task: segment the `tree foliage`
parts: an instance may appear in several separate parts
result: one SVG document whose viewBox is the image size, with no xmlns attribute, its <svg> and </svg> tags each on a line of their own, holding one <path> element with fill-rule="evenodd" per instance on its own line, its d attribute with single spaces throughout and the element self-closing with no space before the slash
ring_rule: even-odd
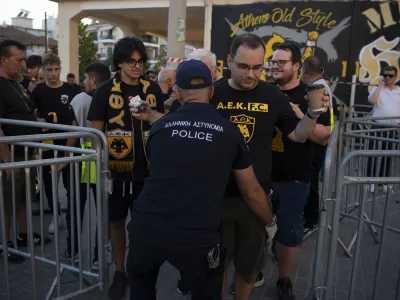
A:
<svg viewBox="0 0 400 300">
<path fill-rule="evenodd" d="M 81 22 L 80 22 L 78 27 L 79 41 L 79 78 L 82 79 L 84 78 L 84 71 L 86 67 L 90 64 L 94 63 L 99 62 L 100 58 L 98 51 L 98 46 L 94 42 L 93 33 L 86 30 L 88 26 Z"/>
<path fill-rule="evenodd" d="M 162 70 L 161 69 L 165 67 L 167 62 L 167 47 L 165 46 L 161 46 L 157 62 L 155 68 L 158 72 Z"/>
</svg>

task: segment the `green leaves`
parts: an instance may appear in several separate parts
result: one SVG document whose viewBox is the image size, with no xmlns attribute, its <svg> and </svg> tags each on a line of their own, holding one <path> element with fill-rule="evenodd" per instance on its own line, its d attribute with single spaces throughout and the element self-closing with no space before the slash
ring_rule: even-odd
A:
<svg viewBox="0 0 400 300">
<path fill-rule="evenodd" d="M 94 43 L 93 34 L 92 32 L 88 32 L 87 29 L 88 25 L 84 25 L 81 21 L 78 26 L 79 42 L 79 77 L 82 81 L 84 77 L 84 71 L 86 67 L 90 64 L 94 63 L 99 62 L 100 56 L 98 53 L 98 46 Z"/>
</svg>

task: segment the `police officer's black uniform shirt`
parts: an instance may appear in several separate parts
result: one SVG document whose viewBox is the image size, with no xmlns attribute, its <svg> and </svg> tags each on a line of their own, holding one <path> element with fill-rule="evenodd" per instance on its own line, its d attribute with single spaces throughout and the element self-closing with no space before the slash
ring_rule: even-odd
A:
<svg viewBox="0 0 400 300">
<path fill-rule="evenodd" d="M 250 154 L 240 132 L 225 118 L 216 112 L 212 105 L 201 103 L 186 103 L 174 113 L 166 115 L 153 125 L 148 142 L 150 155 L 150 174 L 139 197 L 134 203 L 134 209 L 129 227 L 130 235 L 140 239 L 147 244 L 158 247 L 178 250 L 212 246 L 219 242 L 219 231 L 221 216 L 221 209 L 225 188 L 232 169 L 247 169 L 251 164 Z"/>
<path fill-rule="evenodd" d="M 277 128 L 274 134 L 274 138 L 272 143 L 273 161 L 272 178 L 274 182 L 291 181 L 299 181 L 307 183 L 311 180 L 312 164 L 314 153 L 314 143 L 308 140 L 304 143 L 299 143 L 293 142 Z M 308 108 L 308 103 L 304 97 L 306 94 L 306 85 L 300 84 L 292 89 L 283 91 L 289 98 L 290 102 L 298 106 L 305 115 Z M 328 112 L 321 115 L 318 119 L 317 123 L 328 126 L 330 124 L 329 117 L 329 112 Z"/>
<path fill-rule="evenodd" d="M 0 118 L 29 121 L 37 121 L 34 112 L 36 108 L 33 102 L 27 98 L 19 84 L 13 80 L 9 80 L 3 77 L 0 77 Z M 40 129 L 35 127 L 12 125 L 2 124 L 1 128 L 6 136 L 12 136 L 36 134 L 40 133 Z M 15 149 L 15 153 L 24 153 L 24 148 L 16 146 Z"/>
<path fill-rule="evenodd" d="M 70 106 L 70 103 L 77 93 L 72 86 L 65 82 L 59 88 L 51 88 L 45 83 L 39 84 L 33 91 L 31 97 L 40 114 L 39 117 L 44 118 L 46 122 L 67 125 L 72 125 L 75 118 L 73 111 Z M 55 140 L 53 144 L 60 145 L 65 145 L 66 140 Z M 61 132 L 56 130 L 50 130 L 45 133 L 50 133 Z"/>
<path fill-rule="evenodd" d="M 278 87 L 262 81 L 260 81 L 256 87 L 248 91 L 244 91 L 236 90 L 229 86 L 228 80 L 221 80 L 214 84 L 214 93 L 213 102 L 218 112 L 230 120 L 233 124 L 239 128 L 246 140 L 251 152 L 253 165 L 256 176 L 262 186 L 267 189 L 271 180 L 271 168 L 272 162 L 271 145 L 275 125 L 286 135 L 290 134 L 295 128 L 299 120 L 294 113 L 286 96 L 280 91 Z M 232 176 L 227 189 L 227 195 L 234 196 L 241 195 Z"/>
</svg>

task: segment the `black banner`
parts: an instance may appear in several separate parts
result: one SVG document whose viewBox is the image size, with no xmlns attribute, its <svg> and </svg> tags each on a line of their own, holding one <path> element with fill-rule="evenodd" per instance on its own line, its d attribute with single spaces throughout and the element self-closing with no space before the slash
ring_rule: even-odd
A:
<svg viewBox="0 0 400 300">
<path fill-rule="evenodd" d="M 274 44 L 286 42 L 295 42 L 300 48 L 304 58 L 314 55 L 321 59 L 327 76 L 332 79 L 332 89 L 337 99 L 349 104 L 350 85 L 341 82 L 351 82 L 352 75 L 356 74 L 359 83 L 364 85 L 358 85 L 356 92 L 356 104 L 366 104 L 368 92 L 372 87 L 366 84 L 377 84 L 383 67 L 390 65 L 399 67 L 400 45 L 400 0 L 395 1 L 380 2 L 278 2 L 258 3 L 243 5 L 213 6 L 212 50 L 217 56 L 219 66 L 226 68 L 226 59 L 232 39 L 237 35 L 245 33 L 255 33 L 264 39 L 267 50 L 265 60 L 272 57 Z M 224 68 L 224 75 L 229 76 L 228 72 Z"/>
</svg>

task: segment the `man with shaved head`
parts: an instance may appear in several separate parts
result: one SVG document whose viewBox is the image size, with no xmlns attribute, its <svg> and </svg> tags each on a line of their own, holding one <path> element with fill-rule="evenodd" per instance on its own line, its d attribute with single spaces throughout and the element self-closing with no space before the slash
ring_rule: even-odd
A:
<svg viewBox="0 0 400 300">
<path fill-rule="evenodd" d="M 176 79 L 176 71 L 170 68 L 163 68 L 158 75 L 158 83 L 161 89 L 163 94 L 164 100 L 165 101 L 169 99 L 173 91 L 173 86 L 175 85 Z"/>
</svg>

